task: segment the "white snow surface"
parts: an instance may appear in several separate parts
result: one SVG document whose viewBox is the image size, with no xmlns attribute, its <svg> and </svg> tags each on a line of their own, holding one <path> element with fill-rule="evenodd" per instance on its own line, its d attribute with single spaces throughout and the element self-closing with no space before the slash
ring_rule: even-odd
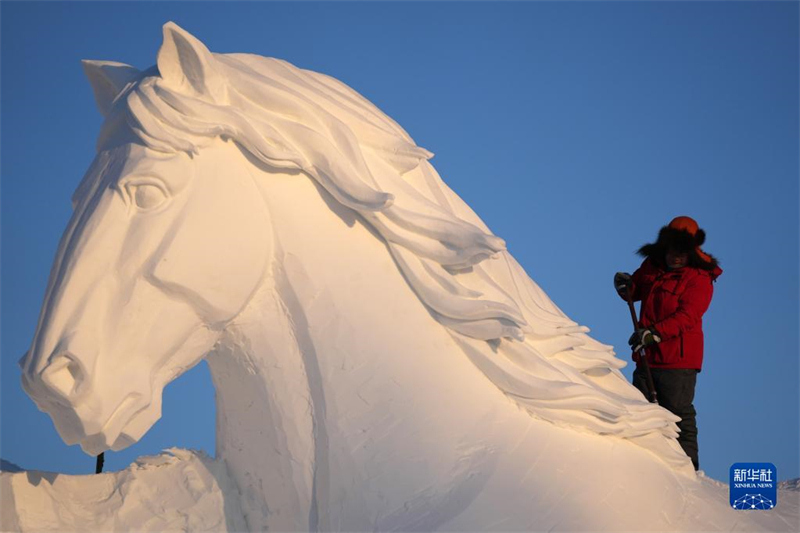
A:
<svg viewBox="0 0 800 533">
<path fill-rule="evenodd" d="M 200 452 L 172 448 L 157 456 L 142 457 L 125 470 L 94 475 L 69 475 L 41 472 L 0 473 L 0 494 L 3 498 L 0 513 L 0 531 L 78 532 L 147 531 L 247 531 L 246 515 L 239 504 L 240 492 L 223 465 Z M 584 461 L 557 465 L 558 484 L 533 493 L 509 495 L 512 501 L 501 505 L 501 511 L 519 514 L 511 508 L 522 504 L 531 531 L 798 531 L 800 502 L 796 479 L 779 483 L 778 507 L 770 511 L 735 511 L 728 506 L 728 485 L 700 474 L 696 479 L 678 478 L 665 482 L 658 493 L 638 494 L 640 486 L 630 480 L 646 473 L 642 471 L 612 474 L 603 463 L 595 470 L 608 475 L 603 485 L 596 482 L 604 475 L 586 474 Z M 407 531 L 448 530 L 521 530 L 497 512 L 489 522 L 476 516 L 472 523 L 454 517 L 423 515 L 413 523 L 384 523 L 382 530 Z M 450 516 L 468 504 L 469 494 L 442 495 L 423 490 L 404 512 L 413 513 L 415 508 L 429 507 L 431 498 L 449 498 Z M 528 475 L 552 476 L 554 468 L 538 462 L 528 470 Z"/>
<path fill-rule="evenodd" d="M 92 455 L 136 443 L 160 416 L 162 388 L 203 359 L 208 361 L 217 396 L 216 458 L 177 449 L 139 461 L 122 472 L 82 476 L 30 472 L 2 473 L 3 531 L 645 531 L 798 530 L 798 491 L 782 491 L 776 510 L 746 513 L 729 508 L 727 486 L 696 474 L 676 441 L 675 415 L 646 401 L 618 370 L 626 364 L 558 308 L 505 249 L 505 245 L 443 181 L 428 160 L 433 154 L 418 146 L 400 126 L 343 83 L 278 60 L 242 54 L 213 54 L 191 34 L 168 22 L 155 68 L 144 71 L 110 61 L 84 63 L 104 120 L 96 158 L 74 196 L 75 211 L 59 247 L 33 343 L 21 364 L 23 386 L 40 409 L 50 414 L 63 439 Z"/>
<path fill-rule="evenodd" d="M 224 471 L 224 465 L 215 462 L 203 453 L 173 448 L 157 456 L 141 458 L 124 470 L 93 475 L 70 475 L 31 471 L 12 473 L 0 472 L 0 490 L 2 497 L 0 528 L 3 532 L 20 531 L 61 532 L 164 531 L 241 531 L 246 528 L 235 499 L 229 499 L 236 491 Z"/>
</svg>

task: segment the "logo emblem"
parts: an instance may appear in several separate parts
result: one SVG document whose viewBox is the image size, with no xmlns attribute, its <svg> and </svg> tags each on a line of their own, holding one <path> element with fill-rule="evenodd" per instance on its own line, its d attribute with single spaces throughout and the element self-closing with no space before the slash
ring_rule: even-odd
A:
<svg viewBox="0 0 800 533">
<path fill-rule="evenodd" d="M 734 463 L 730 469 L 730 503 L 733 508 L 739 510 L 771 510 L 777 505 L 777 468 L 771 463 Z"/>
</svg>

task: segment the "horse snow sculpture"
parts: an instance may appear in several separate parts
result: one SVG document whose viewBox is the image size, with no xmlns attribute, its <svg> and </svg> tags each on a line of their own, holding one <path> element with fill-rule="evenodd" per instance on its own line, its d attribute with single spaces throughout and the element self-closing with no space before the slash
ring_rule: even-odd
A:
<svg viewBox="0 0 800 533">
<path fill-rule="evenodd" d="M 342 82 L 277 60 L 245 54 L 214 54 L 180 27 L 168 22 L 156 66 L 144 72 L 120 63 L 87 61 L 84 65 L 105 121 L 98 142 L 98 154 L 73 197 L 74 213 L 60 244 L 31 350 L 21 363 L 24 389 L 53 419 L 62 439 L 92 455 L 133 444 L 159 419 L 162 388 L 206 357 L 217 389 L 217 460 L 225 463 L 238 490 L 249 530 L 364 530 L 641 528 L 664 522 L 663 515 L 682 516 L 686 487 L 699 482 L 676 440 L 675 416 L 649 403 L 623 378 L 611 347 L 598 343 L 550 301 L 467 205 L 445 185 L 428 161 L 432 154 L 416 145 L 402 128 Z M 603 498 L 611 490 L 618 503 Z"/>
</svg>

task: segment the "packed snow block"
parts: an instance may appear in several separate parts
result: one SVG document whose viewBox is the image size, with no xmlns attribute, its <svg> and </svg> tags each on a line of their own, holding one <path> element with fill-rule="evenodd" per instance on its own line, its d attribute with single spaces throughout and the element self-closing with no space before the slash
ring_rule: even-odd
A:
<svg viewBox="0 0 800 533">
<path fill-rule="evenodd" d="M 124 470 L 93 475 L 67 475 L 55 473 L 31 471 L 0 473 L 0 489 L 2 493 L 2 511 L 0 529 L 5 532 L 16 531 L 58 532 L 167 531 L 239 531 L 245 529 L 243 523 L 236 521 L 242 514 L 237 510 L 236 489 L 229 483 L 224 465 L 216 462 L 201 452 L 172 448 L 159 455 L 141 458 Z"/>
</svg>

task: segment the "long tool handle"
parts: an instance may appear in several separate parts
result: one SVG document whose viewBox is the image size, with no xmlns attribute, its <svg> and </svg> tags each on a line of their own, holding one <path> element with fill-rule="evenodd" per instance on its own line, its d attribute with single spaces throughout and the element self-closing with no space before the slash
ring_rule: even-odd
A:
<svg viewBox="0 0 800 533">
<path fill-rule="evenodd" d="M 645 370 L 647 387 L 650 395 L 649 401 L 652 403 L 658 403 L 656 390 L 654 384 L 650 368 L 646 358 L 646 351 L 644 347 L 642 347 L 639 352 L 640 358 L 640 363 Z M 634 332 L 639 329 L 639 324 L 637 319 L 634 305 L 629 287 L 625 287 L 626 297 L 634 328 Z"/>
</svg>

